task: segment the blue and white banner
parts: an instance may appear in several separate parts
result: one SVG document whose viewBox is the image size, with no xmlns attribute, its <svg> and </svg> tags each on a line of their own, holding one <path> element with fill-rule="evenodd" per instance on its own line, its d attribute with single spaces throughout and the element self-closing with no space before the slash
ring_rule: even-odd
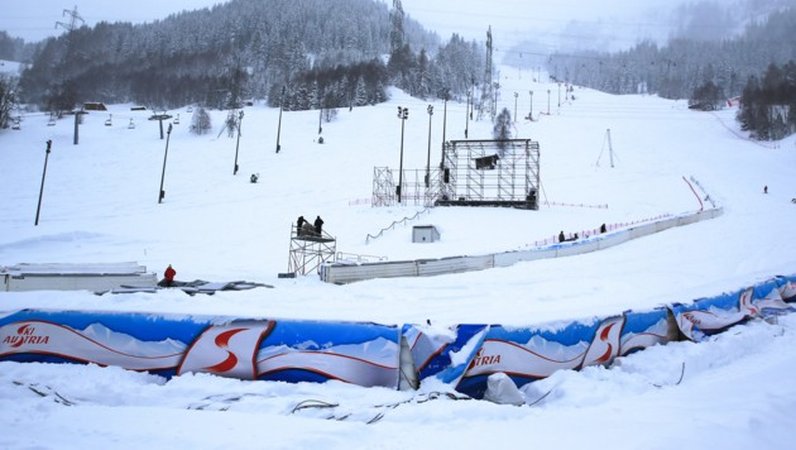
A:
<svg viewBox="0 0 796 450">
<path fill-rule="evenodd" d="M 500 372 L 507 374 L 518 386 L 546 377 L 559 370 L 576 369 L 591 365 L 601 365 L 610 363 L 619 353 L 621 332 L 624 321 L 624 316 L 616 316 L 590 324 L 577 322 L 571 323 L 560 329 L 536 328 L 511 329 L 500 326 L 491 326 L 481 346 L 477 351 L 458 386 L 459 391 L 478 398 L 483 396 L 489 375 Z"/>
<path fill-rule="evenodd" d="M 673 318 L 668 309 L 663 307 L 648 311 L 640 312 L 630 311 L 624 312 L 625 322 L 622 331 L 619 356 L 624 356 L 632 353 L 658 344 L 663 345 L 678 338 L 678 330 Z"/>
<path fill-rule="evenodd" d="M 401 327 L 382 324 L 235 318 L 229 317 L 76 311 L 23 310 L 0 316 L 0 361 L 92 363 L 148 372 L 168 377 L 189 373 L 207 373 L 240 379 L 296 382 L 337 380 L 358 385 L 399 388 L 401 371 L 413 383 L 434 378 L 478 399 L 484 396 L 489 375 L 503 373 L 518 386 L 546 377 L 559 370 L 577 370 L 592 365 L 610 365 L 615 359 L 646 348 L 684 338 L 697 341 L 755 317 L 767 318 L 796 310 L 796 278 L 779 276 L 749 288 L 684 304 L 675 304 L 647 311 L 627 311 L 620 315 L 586 321 L 519 327 L 479 324 L 460 324 L 447 329 L 408 324 Z"/>
<path fill-rule="evenodd" d="M 278 380 L 293 382 L 339 380 L 364 386 L 381 386 L 397 388 L 399 376 L 400 331 L 397 327 L 365 323 L 346 323 L 237 319 L 226 317 L 208 317 L 125 313 L 25 310 L 0 317 L 0 360 L 89 363 L 118 366 L 127 369 L 150 372 L 168 377 L 185 373 L 200 372 L 235 378 Z"/>
<path fill-rule="evenodd" d="M 670 306 L 680 330 L 687 338 L 696 341 L 703 340 L 707 336 L 722 332 L 730 327 L 756 317 L 768 317 L 774 315 L 786 313 L 795 310 L 785 302 L 785 295 L 792 299 L 793 287 L 790 280 L 783 280 L 776 278 L 767 282 L 735 292 L 724 294 L 714 297 L 696 300 L 690 305 L 674 304 Z"/>
</svg>

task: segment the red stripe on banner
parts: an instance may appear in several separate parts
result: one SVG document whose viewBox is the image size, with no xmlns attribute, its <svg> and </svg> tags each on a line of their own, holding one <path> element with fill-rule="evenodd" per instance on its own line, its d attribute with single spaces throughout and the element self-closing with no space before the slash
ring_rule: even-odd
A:
<svg viewBox="0 0 796 450">
<path fill-rule="evenodd" d="M 327 356 L 331 356 L 343 358 L 360 362 L 376 367 L 387 369 L 395 369 L 396 367 L 392 366 L 388 366 L 377 363 L 360 358 L 336 353 L 316 351 L 298 351 L 296 352 L 285 352 L 270 356 L 262 360 L 257 361 L 258 364 L 281 356 L 295 354 L 315 354 Z"/>
<path fill-rule="evenodd" d="M 488 339 L 483 342 L 498 342 L 513 346 L 532 354 L 540 358 L 551 362 L 558 363 L 566 363 L 574 361 L 583 358 L 586 352 L 581 353 L 577 356 L 569 360 L 556 360 L 540 354 L 533 351 L 524 346 L 517 344 L 513 342 L 504 340 L 496 339 Z"/>
</svg>

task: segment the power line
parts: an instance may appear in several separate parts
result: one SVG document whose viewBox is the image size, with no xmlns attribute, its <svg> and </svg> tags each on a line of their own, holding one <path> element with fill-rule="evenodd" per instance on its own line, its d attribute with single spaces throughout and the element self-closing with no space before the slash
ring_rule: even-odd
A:
<svg viewBox="0 0 796 450">
<path fill-rule="evenodd" d="M 62 16 L 69 16 L 70 18 L 69 23 L 62 22 L 60 21 L 56 21 L 55 26 L 56 30 L 60 26 L 68 32 L 74 31 L 77 27 L 78 20 L 81 24 L 85 24 L 85 20 L 78 14 L 76 5 L 73 10 L 63 10 Z"/>
</svg>

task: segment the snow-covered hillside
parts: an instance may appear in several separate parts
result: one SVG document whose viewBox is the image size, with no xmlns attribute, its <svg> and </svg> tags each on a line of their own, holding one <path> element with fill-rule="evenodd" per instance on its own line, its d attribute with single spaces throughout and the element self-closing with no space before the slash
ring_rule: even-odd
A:
<svg viewBox="0 0 796 450">
<path fill-rule="evenodd" d="M 245 110 L 239 156 L 240 172 L 232 176 L 236 140 L 219 133 L 227 112 L 211 112 L 214 130 L 201 138 L 189 133 L 190 114 L 183 108 L 170 139 L 163 204 L 157 202 L 165 144 L 148 112 L 131 112 L 128 105 L 113 106 L 109 113 L 91 112 L 80 127 L 80 145 L 73 145 L 71 118 L 48 128 L 45 114 L 25 115 L 21 130 L 0 132 L 0 266 L 26 262 L 103 262 L 136 261 L 159 273 L 172 263 L 180 280 L 248 280 L 273 284 L 275 288 L 190 297 L 180 291 L 98 296 L 88 292 L 0 293 L 3 311 L 32 307 L 370 321 L 390 324 L 431 322 L 436 326 L 460 323 L 533 324 L 611 314 L 722 293 L 777 275 L 796 273 L 796 243 L 790 236 L 795 217 L 796 139 L 760 144 L 743 139 L 731 109 L 712 114 L 689 111 L 686 104 L 647 96 L 618 97 L 578 88 L 558 105 L 558 85 L 533 82 L 530 74 L 506 68 L 499 103 L 514 114 L 515 91 L 519 118 L 529 114 L 529 90 L 534 90 L 534 122 L 517 119 L 515 135 L 541 142 L 542 207 L 537 211 L 490 208 L 438 208 L 368 244 L 365 238 L 422 207 L 370 208 L 373 166 L 398 167 L 401 124 L 395 106 L 408 106 L 404 167 L 426 167 L 429 104 L 393 90 L 388 104 L 339 111 L 336 122 L 322 124 L 324 144 L 317 144 L 318 112 L 286 112 L 282 118 L 281 153 L 276 153 L 278 111 L 256 105 Z M 244 382 L 191 374 L 170 381 L 112 368 L 0 363 L 0 447 L 166 447 L 387 448 L 537 444 L 567 448 L 583 447 L 610 433 L 613 447 L 632 448 L 717 445 L 722 448 L 790 448 L 796 413 L 796 383 L 790 375 L 796 367 L 796 317 L 783 317 L 778 324 L 750 323 L 703 344 L 679 343 L 634 354 L 611 367 L 561 373 L 534 385 L 528 396 L 550 394 L 536 406 L 518 408 L 473 401 L 426 400 L 411 393 L 349 386 Z M 717 219 L 664 232 L 593 254 L 518 264 L 508 268 L 428 278 L 375 280 L 336 287 L 315 278 L 277 279 L 287 268 L 290 227 L 298 216 L 323 217 L 341 252 L 388 257 L 392 260 L 488 253 L 527 247 L 563 231 L 574 232 L 699 209 L 700 202 L 682 178 L 693 175 L 726 212 Z M 465 104 L 447 103 L 447 139 L 464 139 Z M 432 164 L 438 163 L 442 134 L 443 102 L 432 102 Z M 412 224 L 436 224 L 442 239 L 434 244 L 411 244 Z M 340 403 L 330 411 L 291 414 L 292 407 L 306 398 Z M 39 226 L 33 226 L 48 138 L 52 141 Z M 470 122 L 469 138 L 491 138 L 491 122 Z M 614 164 L 611 168 L 606 133 L 611 130 Z M 56 391 L 75 405 L 54 401 Z M 365 423 L 382 412 L 385 416 L 372 426 Z M 408 401 L 395 409 L 376 406 Z M 322 420 L 350 414 L 344 422 Z M 259 183 L 249 183 L 251 173 L 259 173 Z M 446 387 L 423 386 L 425 393 Z"/>
</svg>

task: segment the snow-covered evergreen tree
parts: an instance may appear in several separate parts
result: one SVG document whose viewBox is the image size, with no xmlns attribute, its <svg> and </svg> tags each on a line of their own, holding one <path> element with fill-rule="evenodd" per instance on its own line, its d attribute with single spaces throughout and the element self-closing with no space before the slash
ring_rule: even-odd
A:
<svg viewBox="0 0 796 450">
<path fill-rule="evenodd" d="M 205 108 L 199 107 L 194 111 L 190 128 L 191 132 L 197 135 L 202 135 L 207 133 L 212 129 L 211 119 Z"/>
</svg>

